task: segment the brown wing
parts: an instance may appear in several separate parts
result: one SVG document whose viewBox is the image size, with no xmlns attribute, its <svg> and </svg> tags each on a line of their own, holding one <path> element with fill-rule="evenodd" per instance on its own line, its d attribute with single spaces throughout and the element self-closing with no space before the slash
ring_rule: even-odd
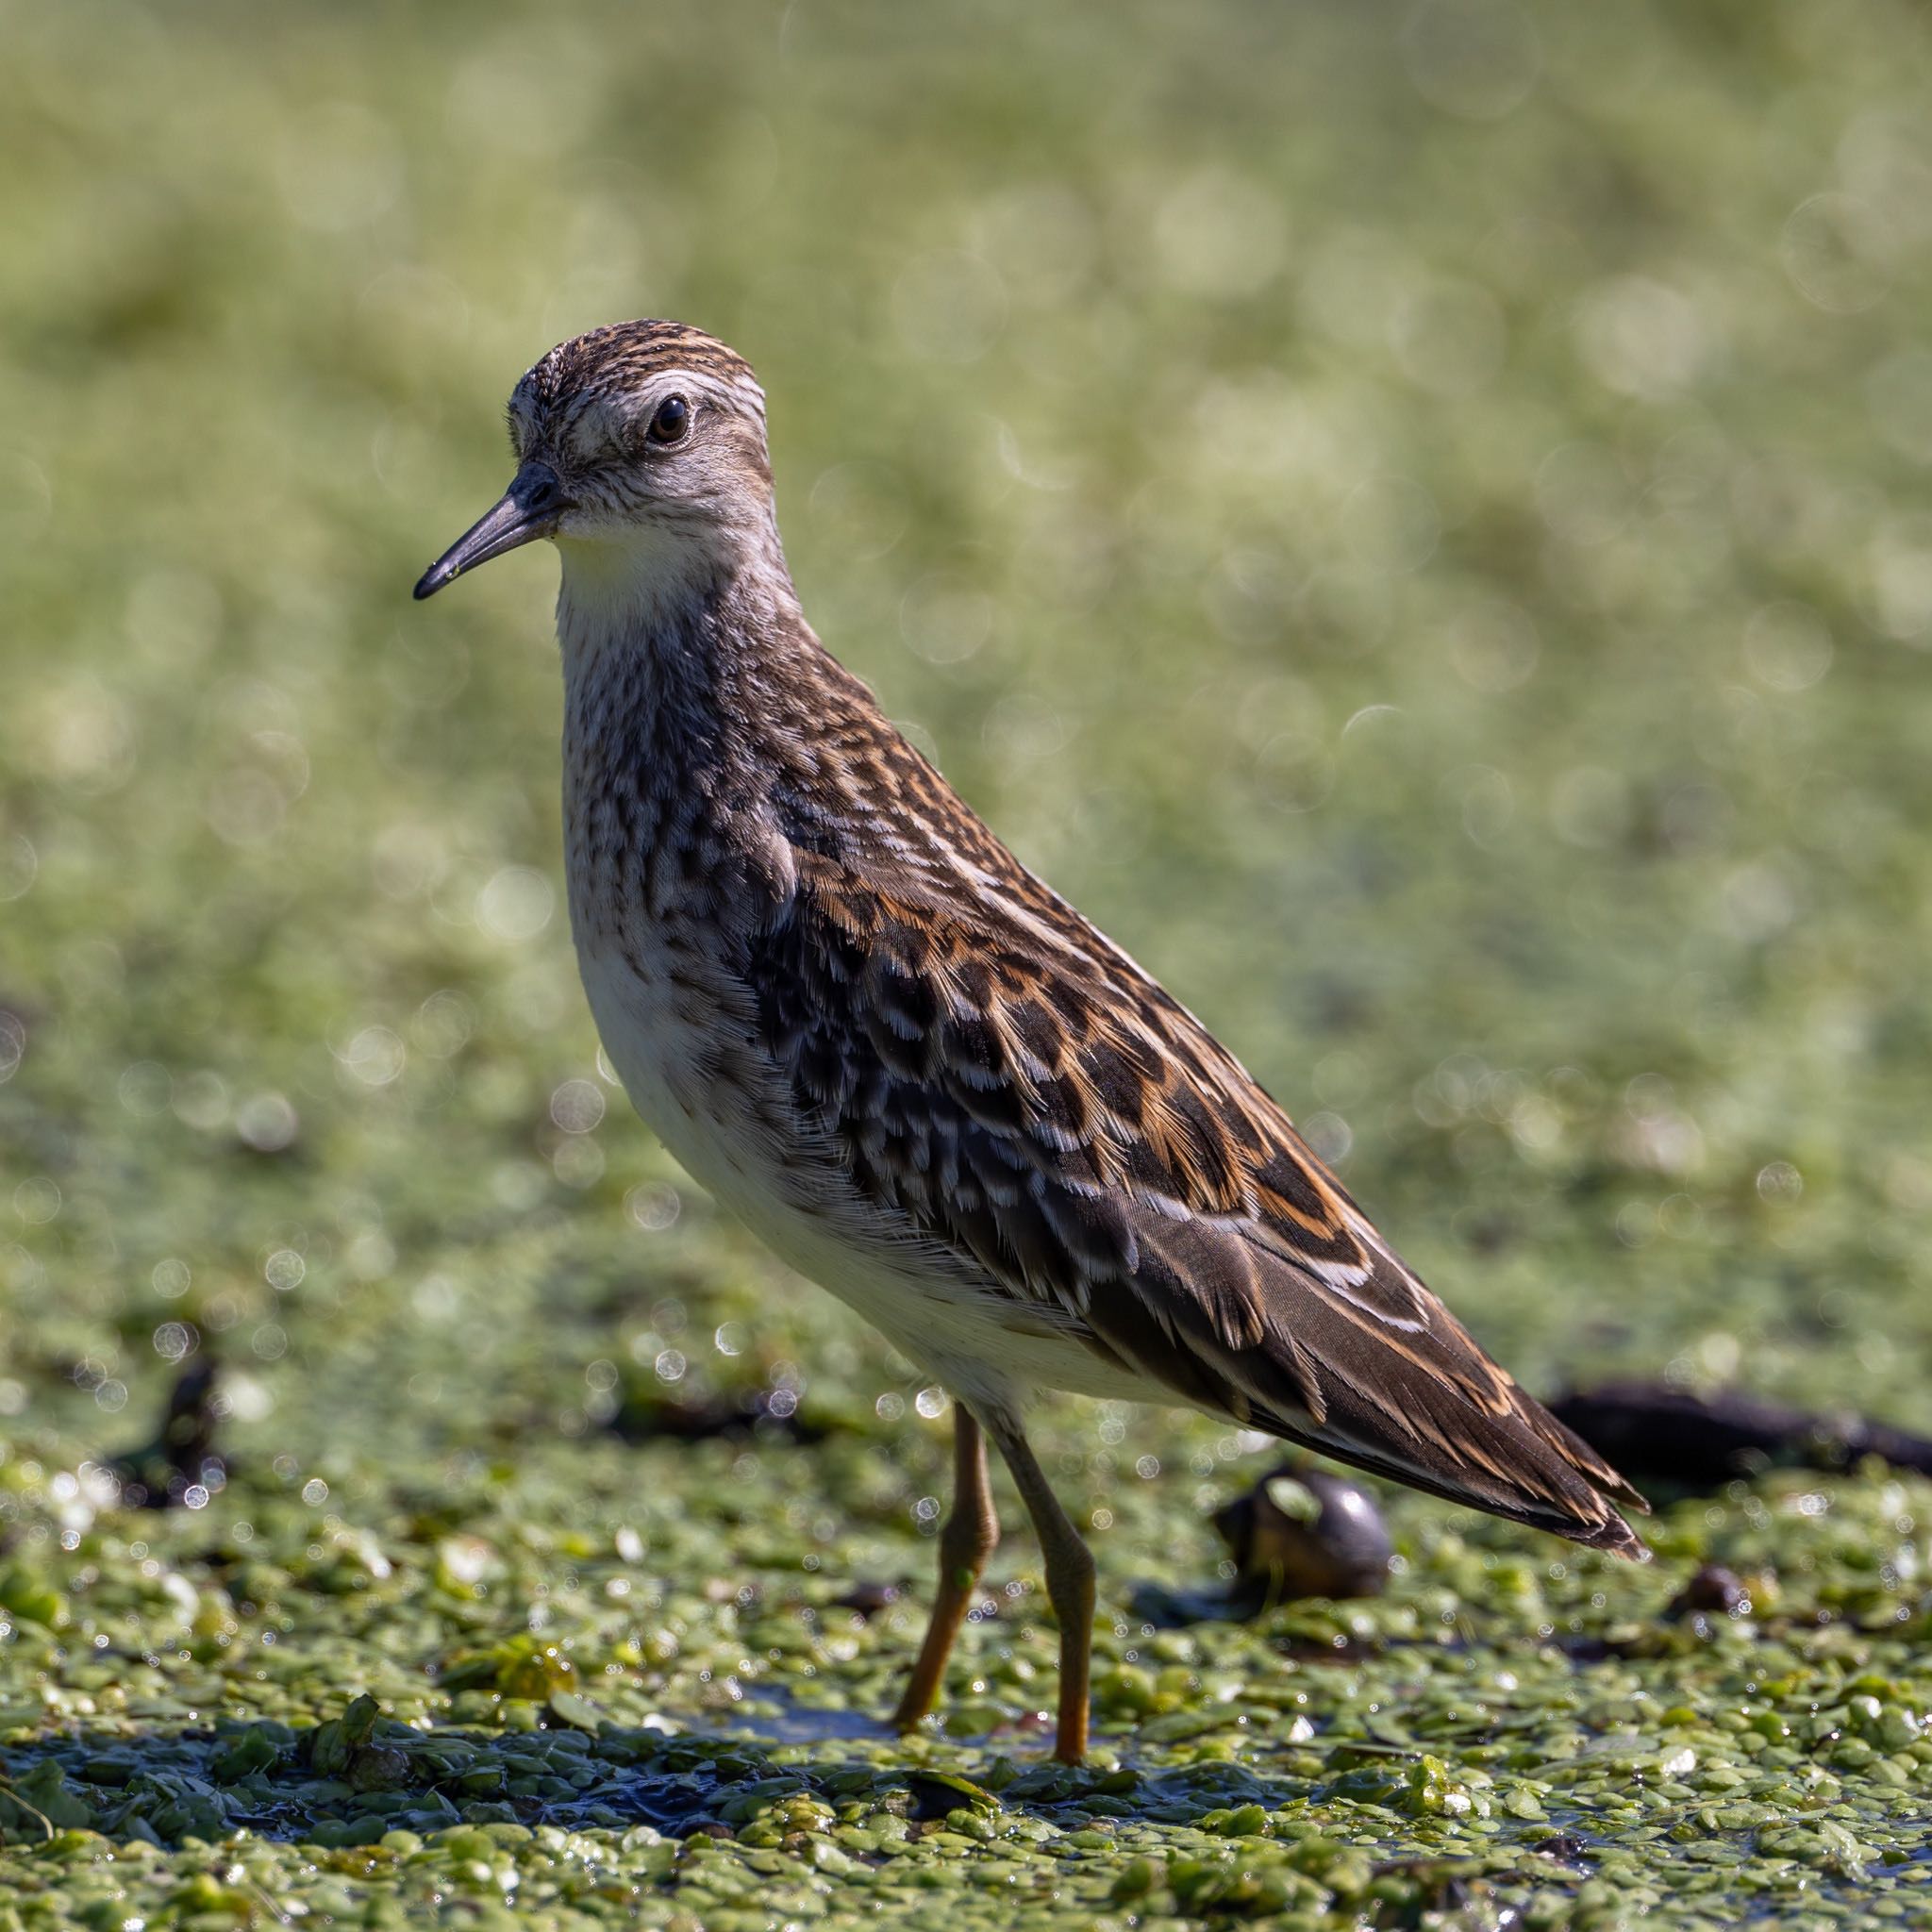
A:
<svg viewBox="0 0 1932 1932">
<path fill-rule="evenodd" d="M 797 1098 L 835 1134 L 859 1188 L 985 1269 L 1011 1295 L 1066 1309 L 1086 1344 L 1189 1401 L 1419 1488 L 1630 1556 L 1646 1553 L 1608 1499 L 1646 1507 L 1619 1474 L 1518 1388 L 1395 1256 L 1270 1098 L 1191 1015 L 970 820 L 956 845 L 967 868 L 937 879 L 931 861 L 876 864 L 799 850 L 797 893 L 784 918 L 756 941 L 749 972 L 767 1044 L 789 1072 Z"/>
</svg>

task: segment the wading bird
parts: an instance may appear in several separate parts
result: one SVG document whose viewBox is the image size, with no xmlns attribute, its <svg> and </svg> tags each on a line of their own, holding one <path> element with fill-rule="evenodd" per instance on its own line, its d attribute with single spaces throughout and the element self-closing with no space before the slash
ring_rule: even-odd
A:
<svg viewBox="0 0 1932 1932">
<path fill-rule="evenodd" d="M 563 559 L 558 619 L 565 689 L 564 787 L 569 906 L 582 978 L 605 1047 L 638 1110 L 684 1167 L 793 1267 L 852 1305 L 955 1397 L 957 1494 L 941 1537 L 938 1602 L 896 1718 L 909 1728 L 932 1711 L 954 1640 L 997 1534 L 984 1439 L 998 1446 L 1038 1532 L 1061 1643 L 1057 1756 L 1077 1762 L 1086 1749 L 1094 1563 L 1028 1446 L 1023 1418 L 1040 1390 L 1189 1405 L 1458 1502 L 1630 1557 L 1646 1553 L 1615 1506 L 1644 1507 L 1616 1472 L 1518 1388 L 1401 1261 L 1267 1093 L 1184 1008 L 1012 856 L 821 644 L 801 612 L 775 526 L 763 394 L 748 364 L 716 340 L 675 322 L 641 321 L 594 330 L 552 349 L 518 382 L 508 408 L 517 470 L 507 494 L 420 579 L 423 599 L 486 559 L 547 538 Z"/>
</svg>

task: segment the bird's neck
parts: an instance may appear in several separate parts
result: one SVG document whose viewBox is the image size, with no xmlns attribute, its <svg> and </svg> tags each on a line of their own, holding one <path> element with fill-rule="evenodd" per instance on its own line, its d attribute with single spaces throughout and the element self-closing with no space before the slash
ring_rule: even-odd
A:
<svg viewBox="0 0 1932 1932">
<path fill-rule="evenodd" d="M 804 620 L 776 538 L 700 547 L 669 531 L 644 526 L 624 542 L 558 541 L 562 565 L 558 627 L 573 729 L 587 710 L 601 713 L 600 729 L 620 724 L 633 731 L 655 720 L 690 737 L 694 752 L 752 706 L 759 662 L 771 662 Z"/>
<path fill-rule="evenodd" d="M 743 850 L 769 841 L 772 789 L 808 749 L 800 697 L 831 663 L 807 626 L 784 564 L 656 552 L 646 543 L 623 548 L 559 543 L 564 564 L 558 616 L 565 685 L 565 810 L 574 908 L 580 927 L 594 907 L 622 903 L 664 913 L 675 900 L 710 890 L 702 874 L 740 862 Z M 710 854 L 703 867 L 684 862 L 696 851 Z"/>
<path fill-rule="evenodd" d="M 565 809 L 574 915 L 581 933 L 614 904 L 664 919 L 677 904 L 710 900 L 727 876 L 758 876 L 777 898 L 787 892 L 792 848 L 863 845 L 881 815 L 891 815 L 899 789 L 881 774 L 912 768 L 927 787 L 944 789 L 900 740 L 867 688 L 826 653 L 806 622 L 782 560 L 774 567 L 667 573 L 638 553 L 621 569 L 611 558 L 582 558 L 565 549 L 558 623 L 565 677 Z"/>
</svg>

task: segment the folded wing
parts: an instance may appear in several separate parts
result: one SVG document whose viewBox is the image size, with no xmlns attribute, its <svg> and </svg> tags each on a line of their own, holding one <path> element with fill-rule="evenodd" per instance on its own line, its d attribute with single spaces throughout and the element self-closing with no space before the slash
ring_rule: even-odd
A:
<svg viewBox="0 0 1932 1932">
<path fill-rule="evenodd" d="M 789 1074 L 797 1100 L 835 1136 L 858 1188 L 907 1213 L 927 1236 L 974 1259 L 1006 1294 L 1049 1310 L 1088 1346 L 1187 1401 L 1418 1488 L 1631 1557 L 1646 1553 L 1616 1507 L 1646 1507 L 1618 1474 L 1517 1387 L 1392 1252 L 1266 1093 L 1186 1010 L 986 836 L 970 873 L 947 878 L 800 851 L 797 892 L 780 919 L 755 940 L 747 973 L 767 1045 Z"/>
</svg>

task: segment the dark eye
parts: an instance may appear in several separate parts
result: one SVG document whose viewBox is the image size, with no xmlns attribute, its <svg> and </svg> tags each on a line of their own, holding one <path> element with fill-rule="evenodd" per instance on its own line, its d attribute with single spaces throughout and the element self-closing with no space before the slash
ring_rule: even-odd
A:
<svg viewBox="0 0 1932 1932">
<path fill-rule="evenodd" d="M 667 398 L 660 404 L 650 424 L 647 433 L 648 441 L 658 445 L 673 445 L 684 441 L 690 430 L 691 408 L 683 396 L 674 395 Z"/>
</svg>

